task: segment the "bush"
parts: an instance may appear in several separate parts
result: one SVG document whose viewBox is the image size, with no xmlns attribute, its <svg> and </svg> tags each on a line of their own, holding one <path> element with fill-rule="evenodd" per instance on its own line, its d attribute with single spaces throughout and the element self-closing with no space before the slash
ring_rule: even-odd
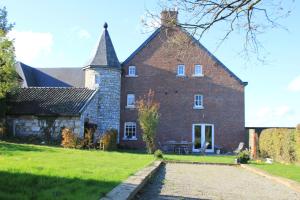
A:
<svg viewBox="0 0 300 200">
<path fill-rule="evenodd" d="M 296 158 L 299 163 L 300 163 L 300 124 L 298 124 L 297 127 L 295 134 L 295 138 L 296 152 Z"/>
<path fill-rule="evenodd" d="M 162 159 L 163 157 L 163 152 L 159 149 L 155 151 L 154 154 L 155 158 Z"/>
<path fill-rule="evenodd" d="M 238 163 L 247 164 L 250 159 L 250 152 L 247 150 L 243 150 L 245 151 L 241 151 L 237 156 L 237 159 Z"/>
<path fill-rule="evenodd" d="M 263 158 L 269 157 L 274 159 L 275 161 L 288 163 L 295 162 L 296 160 L 296 143 L 295 139 L 296 135 L 296 131 L 293 129 L 288 129 L 281 128 L 277 129 L 269 129 L 263 130 L 259 139 L 259 148 L 261 157 L 265 157 Z"/>
<path fill-rule="evenodd" d="M 80 144 L 80 141 L 78 139 L 77 135 L 73 133 L 73 131 L 69 128 L 63 128 L 62 133 L 62 141 L 61 145 L 65 148 L 76 148 L 79 142 Z"/>
<path fill-rule="evenodd" d="M 101 136 L 100 143 L 103 143 L 99 145 L 103 145 L 103 150 L 108 150 L 108 151 L 117 149 L 117 130 L 115 129 L 112 129 L 108 130 Z"/>
<path fill-rule="evenodd" d="M 84 141 L 84 147 L 89 148 L 89 149 L 93 147 L 93 130 L 90 128 L 85 130 Z"/>
</svg>

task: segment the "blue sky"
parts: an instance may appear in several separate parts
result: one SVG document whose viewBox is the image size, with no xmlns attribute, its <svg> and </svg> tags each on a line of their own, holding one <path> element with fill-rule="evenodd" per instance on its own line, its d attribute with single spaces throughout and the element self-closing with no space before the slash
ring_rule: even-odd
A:
<svg viewBox="0 0 300 200">
<path fill-rule="evenodd" d="M 88 62 L 95 48 L 103 29 L 103 23 L 108 22 L 108 29 L 120 61 L 125 60 L 150 34 L 142 33 L 144 28 L 140 20 L 145 14 L 145 8 L 155 12 L 160 10 L 155 1 L 138 0 L 120 1 L 105 1 L 91 0 L 87 1 L 53 0 L 36 1 L 32 0 L 21 1 L 15 0 L 1 0 L 0 6 L 7 6 L 9 20 L 16 23 L 14 30 L 10 33 L 10 37 L 15 38 L 17 59 L 35 67 L 82 67 Z M 266 64 L 258 62 L 249 62 L 239 55 L 243 42 L 237 33 L 216 50 L 216 46 L 219 42 L 218 37 L 222 32 L 222 28 L 211 31 L 200 42 L 216 55 L 221 61 L 244 81 L 250 82 L 245 91 L 246 107 L 246 126 L 294 126 L 300 122 L 300 35 L 300 3 L 296 0 L 291 16 L 280 21 L 289 30 L 277 29 L 271 30 L 260 36 L 265 48 L 264 54 L 268 56 Z"/>
</svg>

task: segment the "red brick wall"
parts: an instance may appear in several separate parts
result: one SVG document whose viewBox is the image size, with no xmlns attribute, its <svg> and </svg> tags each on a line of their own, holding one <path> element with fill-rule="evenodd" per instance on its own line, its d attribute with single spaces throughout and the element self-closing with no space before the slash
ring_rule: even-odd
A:
<svg viewBox="0 0 300 200">
<path fill-rule="evenodd" d="M 190 46 L 179 53 L 177 48 L 171 48 L 166 41 L 173 38 L 169 32 L 167 38 L 164 31 L 161 31 L 154 39 L 123 67 L 124 71 L 122 76 L 121 89 L 121 113 L 120 144 L 124 146 L 133 147 L 143 147 L 146 145 L 142 142 L 141 131 L 138 125 L 137 136 L 138 140 L 134 141 L 124 141 L 124 122 L 137 121 L 137 110 L 125 109 L 127 93 L 134 93 L 137 99 L 147 93 L 150 88 L 155 91 L 156 100 L 160 103 L 160 112 L 161 116 L 158 128 L 157 137 L 162 143 L 168 140 L 183 140 L 192 141 L 192 124 L 197 123 L 203 123 L 214 124 L 215 134 L 215 145 L 222 146 L 228 150 L 238 147 L 238 143 L 245 140 L 244 117 L 244 86 L 209 56 L 207 52 L 196 45 Z M 203 100 L 204 110 L 197 110 L 193 109 L 194 101 L 194 95 L 199 93 L 203 95 Z M 201 64 L 203 68 L 204 77 L 192 77 L 195 64 Z M 125 77 L 128 72 L 128 66 L 135 65 L 137 71 L 138 77 L 134 78 Z M 184 64 L 186 77 L 177 77 L 177 64 Z M 186 35 L 181 31 L 177 30 L 175 35 Z"/>
</svg>

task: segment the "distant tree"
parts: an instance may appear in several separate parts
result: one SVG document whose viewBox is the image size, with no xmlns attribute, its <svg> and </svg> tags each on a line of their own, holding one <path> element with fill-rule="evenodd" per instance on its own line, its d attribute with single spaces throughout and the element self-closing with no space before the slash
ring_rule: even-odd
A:
<svg viewBox="0 0 300 200">
<path fill-rule="evenodd" d="M 13 24 L 8 23 L 7 18 L 7 12 L 5 6 L 4 8 L 0 8 L 0 117 L 3 117 L 6 109 L 5 102 L 6 93 L 17 87 L 18 81 L 18 77 L 16 72 L 14 66 L 16 62 L 15 61 L 14 47 L 12 41 L 7 38 L 7 33 L 12 29 L 13 25 Z"/>
<path fill-rule="evenodd" d="M 146 95 L 141 99 L 137 101 L 138 119 L 140 125 L 143 132 L 143 136 L 142 134 L 143 139 L 146 143 L 148 153 L 153 154 L 156 148 L 155 147 L 155 143 L 156 131 L 159 120 L 159 103 L 154 101 L 154 91 L 150 89 L 147 95 Z"/>
<path fill-rule="evenodd" d="M 220 41 L 218 46 L 222 44 L 234 31 L 239 35 L 244 37 L 244 41 L 241 40 L 242 49 L 242 53 L 247 56 L 248 54 L 257 55 L 258 59 L 262 44 L 258 38 L 259 35 L 271 28 L 285 28 L 279 23 L 279 19 L 288 16 L 291 12 L 293 4 L 295 0 L 225 0 L 162 0 L 157 4 L 164 10 L 172 10 L 176 9 L 180 14 L 182 21 L 178 21 L 176 25 L 185 29 L 197 39 L 199 40 L 212 29 L 218 28 L 220 35 Z M 147 11 L 146 17 L 142 22 L 146 27 L 157 26 L 161 23 L 159 13 Z M 185 43 L 186 41 L 181 42 Z"/>
</svg>

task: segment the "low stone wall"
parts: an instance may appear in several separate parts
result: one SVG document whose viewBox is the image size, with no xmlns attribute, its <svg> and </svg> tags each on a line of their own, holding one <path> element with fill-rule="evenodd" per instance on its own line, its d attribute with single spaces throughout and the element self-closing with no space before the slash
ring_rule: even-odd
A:
<svg viewBox="0 0 300 200">
<path fill-rule="evenodd" d="M 78 117 L 59 117 L 55 118 L 51 117 L 47 117 L 25 116 L 18 116 L 16 117 L 10 116 L 7 118 L 7 122 L 9 126 L 10 131 L 12 132 L 14 136 L 28 136 L 30 135 L 43 136 L 47 130 L 51 133 L 51 137 L 55 138 L 59 137 L 61 133 L 61 129 L 64 127 L 67 127 L 72 129 L 74 133 L 81 137 L 83 137 L 83 133 L 81 131 L 83 124 L 82 120 L 81 122 L 79 115 Z"/>
</svg>

